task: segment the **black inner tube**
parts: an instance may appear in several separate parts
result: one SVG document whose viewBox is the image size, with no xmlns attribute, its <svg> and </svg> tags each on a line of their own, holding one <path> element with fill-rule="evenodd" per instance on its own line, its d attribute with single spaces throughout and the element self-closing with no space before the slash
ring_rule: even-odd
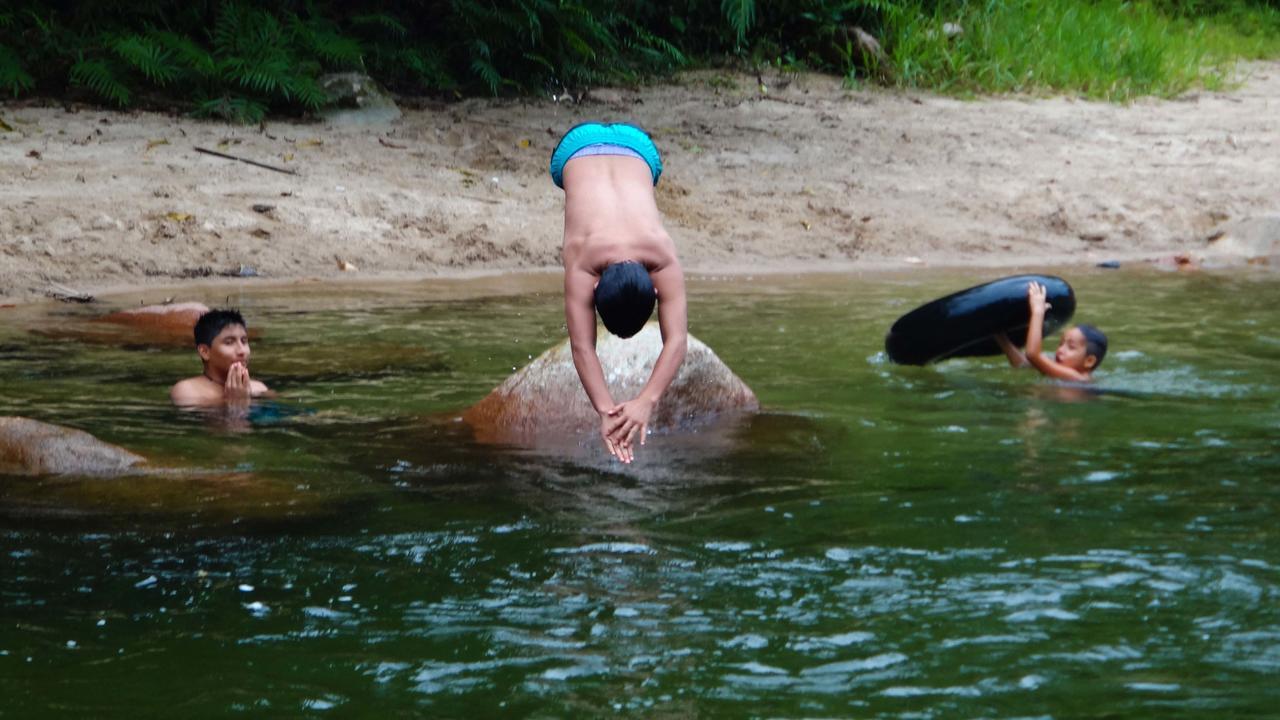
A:
<svg viewBox="0 0 1280 720">
<path fill-rule="evenodd" d="M 1027 285 L 1034 281 L 1045 286 L 1049 307 L 1046 311 L 1043 334 L 1048 336 L 1066 324 L 1074 314 L 1076 302 L 1074 292 L 1066 281 L 1056 276 L 1027 274 L 1007 277 L 963 290 L 925 304 L 900 317 L 891 327 L 885 339 L 886 352 L 892 362 L 909 365 L 922 365 L 953 357 L 1002 355 L 1002 351 L 992 336 L 999 332 L 1005 332 L 1014 344 L 1020 347 L 1025 344 L 1030 317 L 1027 301 Z"/>
</svg>

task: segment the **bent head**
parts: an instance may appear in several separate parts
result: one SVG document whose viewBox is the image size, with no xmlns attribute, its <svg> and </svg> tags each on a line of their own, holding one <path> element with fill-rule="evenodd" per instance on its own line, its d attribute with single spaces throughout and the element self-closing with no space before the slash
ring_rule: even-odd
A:
<svg viewBox="0 0 1280 720">
<path fill-rule="evenodd" d="M 656 292 L 647 270 L 640 262 L 627 261 L 608 265 L 602 273 L 594 291 L 594 303 L 603 323 L 608 331 L 622 338 L 628 338 L 640 331 L 651 316 L 656 300 Z"/>
<path fill-rule="evenodd" d="M 1093 325 L 1082 324 L 1073 327 L 1064 332 L 1060 343 L 1055 353 L 1055 361 L 1082 372 L 1092 372 L 1100 366 L 1107 352 L 1107 337 Z"/>
<path fill-rule="evenodd" d="M 238 311 L 230 309 L 215 309 L 201 315 L 195 326 L 194 335 L 197 352 L 204 363 L 223 373 L 235 363 L 248 364 L 250 352 L 246 322 Z"/>
</svg>

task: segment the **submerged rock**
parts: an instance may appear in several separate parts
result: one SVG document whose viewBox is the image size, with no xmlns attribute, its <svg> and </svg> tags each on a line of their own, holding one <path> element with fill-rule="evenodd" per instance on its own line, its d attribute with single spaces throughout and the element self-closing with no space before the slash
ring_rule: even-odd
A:
<svg viewBox="0 0 1280 720">
<path fill-rule="evenodd" d="M 0 474 L 64 474 L 109 475 L 121 474 L 145 463 L 146 459 L 123 448 L 103 442 L 86 432 L 22 417 L 0 417 Z"/>
<path fill-rule="evenodd" d="M 194 343 L 194 327 L 199 317 L 210 309 L 203 304 L 196 302 L 183 302 L 134 308 L 75 322 L 32 328 L 33 333 L 49 338 L 128 347 L 191 347 Z"/>
<path fill-rule="evenodd" d="M 191 336 L 198 318 L 211 309 L 205 305 L 197 302 L 184 302 L 159 305 L 152 305 L 115 312 L 97 319 L 96 321 L 129 326 L 148 331 L 155 331 L 167 334 L 179 334 L 184 333 L 194 342 Z"/>
<path fill-rule="evenodd" d="M 598 432 L 600 422 L 583 389 L 574 366 L 569 343 L 568 339 L 537 357 L 462 415 L 481 442 L 508 442 L 524 444 L 562 443 L 577 440 L 572 435 Z M 649 426 L 654 433 L 690 429 L 710 424 L 724 416 L 759 410 L 756 395 L 706 345 L 690 335 L 686 357 L 681 369 L 657 406 Z M 657 323 L 650 323 L 638 335 L 626 340 L 602 332 L 596 348 L 612 396 L 619 401 L 635 397 L 647 381 L 663 345 Z"/>
</svg>

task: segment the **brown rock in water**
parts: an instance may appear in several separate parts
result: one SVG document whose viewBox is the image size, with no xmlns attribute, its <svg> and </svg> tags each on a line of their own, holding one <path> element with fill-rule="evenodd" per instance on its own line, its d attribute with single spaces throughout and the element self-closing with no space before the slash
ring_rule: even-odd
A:
<svg viewBox="0 0 1280 720">
<path fill-rule="evenodd" d="M 185 339 L 193 343 L 193 329 L 199 317 L 211 309 L 199 302 L 184 302 L 161 305 L 152 305 L 116 312 L 96 319 L 100 322 L 129 326 L 149 334 L 184 335 Z"/>
<path fill-rule="evenodd" d="M 22 417 L 0 417 L 0 474 L 68 474 L 111 475 L 123 473 L 145 463 L 146 459 L 120 447 L 103 442 L 86 432 Z"/>
<path fill-rule="evenodd" d="M 462 416 L 482 442 L 505 442 L 532 444 L 575 442 L 574 434 L 599 432 L 600 420 L 583 389 L 574 366 L 569 341 L 563 341 L 514 374 Z M 680 370 L 658 405 L 650 422 L 650 431 L 660 432 L 708 425 L 722 416 L 757 411 L 759 406 L 755 394 L 706 345 L 690 335 L 686 358 Z M 662 345 L 658 324 L 650 322 L 638 335 L 625 340 L 601 331 L 596 348 L 612 395 L 618 401 L 634 398 L 647 382 Z"/>
<path fill-rule="evenodd" d="M 199 317 L 210 309 L 197 301 L 132 308 L 83 321 L 31 329 L 34 333 L 45 337 L 108 345 L 174 347 L 181 346 L 190 347 L 194 345 L 194 326 Z M 251 329 L 251 340 L 255 334 Z"/>
</svg>

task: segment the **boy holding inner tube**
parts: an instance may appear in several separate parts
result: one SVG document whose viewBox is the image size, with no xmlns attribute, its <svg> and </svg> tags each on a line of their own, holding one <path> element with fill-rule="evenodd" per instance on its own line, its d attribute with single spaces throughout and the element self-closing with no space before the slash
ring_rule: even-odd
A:
<svg viewBox="0 0 1280 720">
<path fill-rule="evenodd" d="M 687 324 L 684 276 L 671 238 L 664 229 L 656 204 L 654 190 L 662 171 L 661 157 L 648 135 L 632 125 L 585 123 L 568 130 L 553 152 L 550 163 L 551 178 L 565 193 L 563 260 L 565 271 L 565 317 L 576 371 L 594 409 L 601 417 L 601 434 L 609 453 L 624 463 L 633 461 L 636 436 L 643 446 L 648 422 L 657 403 L 678 372 L 687 349 Z M 596 350 L 596 312 L 609 332 L 626 339 L 643 329 L 656 302 L 663 346 L 648 381 L 637 397 L 619 403 L 610 395 Z"/>
<path fill-rule="evenodd" d="M 998 333 L 995 338 L 1014 368 L 1032 366 L 1042 374 L 1060 380 L 1080 382 L 1092 381 L 1092 373 L 1101 363 L 1107 353 L 1107 337 L 1093 325 L 1082 324 L 1074 326 L 1065 331 L 1056 352 L 1052 358 L 1042 353 L 1044 317 L 1047 307 L 1045 286 L 1036 282 L 1030 282 L 1027 289 L 1030 320 L 1026 339 L 1025 354 L 1017 349 L 1004 333 Z"/>
</svg>

